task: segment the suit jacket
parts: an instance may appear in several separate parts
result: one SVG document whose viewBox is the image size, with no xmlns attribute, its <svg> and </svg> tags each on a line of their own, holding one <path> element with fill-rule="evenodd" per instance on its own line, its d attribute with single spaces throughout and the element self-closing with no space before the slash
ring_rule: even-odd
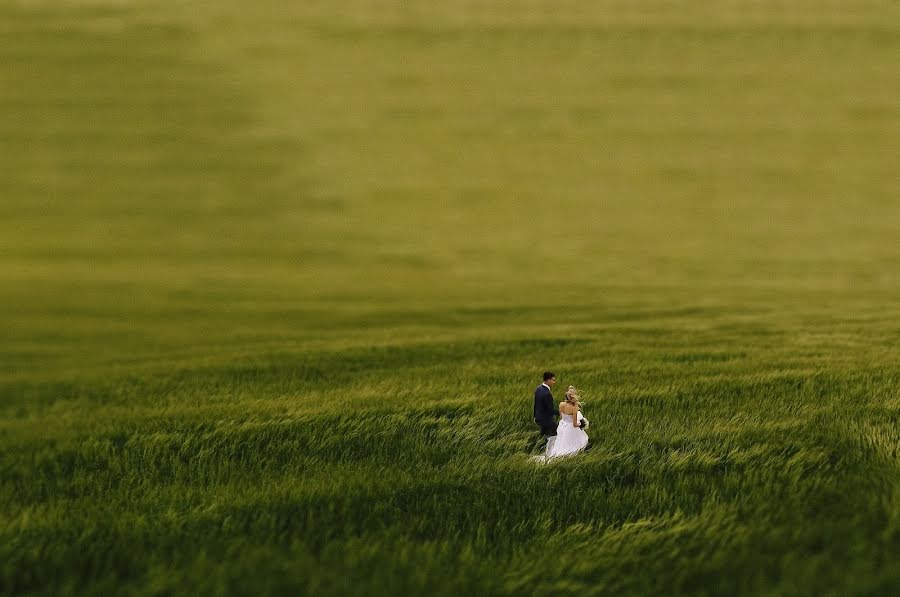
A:
<svg viewBox="0 0 900 597">
<path fill-rule="evenodd" d="M 542 384 L 535 390 L 534 397 L 534 418 L 536 422 L 554 423 L 557 415 L 552 394 L 548 388 Z"/>
</svg>

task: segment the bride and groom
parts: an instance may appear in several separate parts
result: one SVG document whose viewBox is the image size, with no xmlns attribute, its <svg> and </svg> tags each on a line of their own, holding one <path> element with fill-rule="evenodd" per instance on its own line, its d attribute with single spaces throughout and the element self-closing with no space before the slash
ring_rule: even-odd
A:
<svg viewBox="0 0 900 597">
<path fill-rule="evenodd" d="M 582 414 L 578 390 L 573 386 L 568 387 L 565 400 L 555 407 L 551 389 L 556 383 L 556 375 L 550 371 L 543 373 L 543 382 L 534 392 L 534 419 L 546 441 L 546 446 L 542 456 L 537 457 L 546 459 L 575 454 L 585 449 L 588 443 L 588 437 L 584 430 L 588 426 L 588 422 Z M 555 422 L 558 415 L 559 423 Z"/>
</svg>

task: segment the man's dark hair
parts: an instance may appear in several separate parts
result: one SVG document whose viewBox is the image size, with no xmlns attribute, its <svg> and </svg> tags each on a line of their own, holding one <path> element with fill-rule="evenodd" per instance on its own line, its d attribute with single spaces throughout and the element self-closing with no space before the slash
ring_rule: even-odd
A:
<svg viewBox="0 0 900 597">
<path fill-rule="evenodd" d="M 552 378 L 556 377 L 554 373 L 549 371 L 547 371 L 543 373 L 543 381 L 546 381 Z"/>
</svg>

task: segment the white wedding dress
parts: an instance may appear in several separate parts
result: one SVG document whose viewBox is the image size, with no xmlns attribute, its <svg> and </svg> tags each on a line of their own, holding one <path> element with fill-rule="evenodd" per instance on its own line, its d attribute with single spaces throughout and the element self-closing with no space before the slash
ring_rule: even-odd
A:
<svg viewBox="0 0 900 597">
<path fill-rule="evenodd" d="M 575 454 L 583 450 L 587 446 L 588 440 L 588 436 L 583 429 L 573 424 L 573 417 L 577 417 L 578 423 L 585 418 L 579 410 L 575 415 L 566 415 L 562 414 L 557 428 L 557 435 L 554 441 L 548 445 L 548 449 L 543 456 L 547 459 Z"/>
</svg>

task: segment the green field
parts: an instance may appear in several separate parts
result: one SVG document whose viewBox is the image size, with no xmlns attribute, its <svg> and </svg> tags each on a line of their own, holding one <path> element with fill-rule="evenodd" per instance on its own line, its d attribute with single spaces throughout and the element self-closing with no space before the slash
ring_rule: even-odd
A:
<svg viewBox="0 0 900 597">
<path fill-rule="evenodd" d="M 236 2 L 10 0 L 0 10 L 0 594 L 99 595 L 817 594 L 897 595 L 900 586 L 900 3 L 884 0 L 829 1 L 535 0 Z M 536 438 L 531 395 L 546 368 L 583 390 L 592 450 L 544 467 L 528 459 Z"/>
</svg>

